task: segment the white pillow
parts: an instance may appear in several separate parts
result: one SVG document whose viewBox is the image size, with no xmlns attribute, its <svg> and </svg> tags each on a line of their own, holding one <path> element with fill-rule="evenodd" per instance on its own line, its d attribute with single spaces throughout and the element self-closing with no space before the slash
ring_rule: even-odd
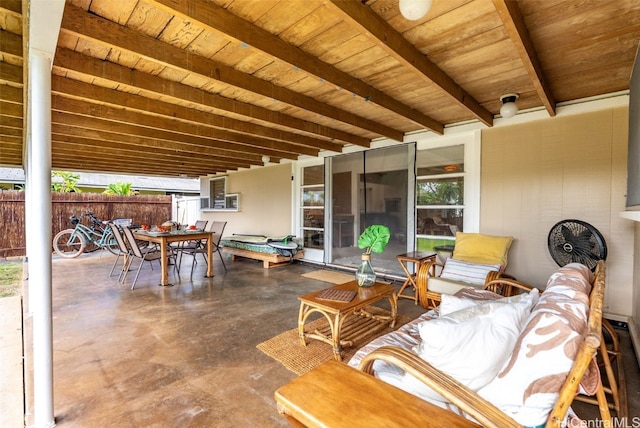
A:
<svg viewBox="0 0 640 428">
<path fill-rule="evenodd" d="M 482 302 L 478 305 L 457 311 L 446 316 L 421 323 L 418 328 L 423 341 L 413 349 L 415 353 L 439 370 L 476 391 L 494 379 L 512 351 L 521 330 L 530 313 L 538 294 L 537 289 L 521 296 L 515 303 L 509 303 L 498 301 Z M 441 400 L 445 400 L 428 387 L 409 375 L 405 375 L 406 386 L 414 391 L 418 391 L 416 395 Z"/>
<path fill-rule="evenodd" d="M 441 278 L 464 282 L 477 285 L 484 285 L 487 274 L 492 271 L 500 271 L 501 267 L 499 264 L 483 264 L 466 262 L 450 258 L 445 263 L 440 279 Z"/>
<path fill-rule="evenodd" d="M 504 297 L 498 299 L 488 300 L 483 300 L 444 294 L 441 297 L 441 302 L 438 308 L 440 316 L 446 316 L 460 310 L 487 303 L 497 303 L 510 304 L 519 302 L 523 299 L 533 299 L 533 305 L 535 305 L 539 297 L 539 289 L 533 289 L 528 293 L 522 293 L 514 296 Z"/>
</svg>

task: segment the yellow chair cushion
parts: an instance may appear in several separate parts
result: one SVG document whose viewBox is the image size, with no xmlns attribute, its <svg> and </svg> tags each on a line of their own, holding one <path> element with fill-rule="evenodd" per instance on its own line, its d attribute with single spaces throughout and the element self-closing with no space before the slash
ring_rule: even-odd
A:
<svg viewBox="0 0 640 428">
<path fill-rule="evenodd" d="M 477 233 L 471 233 L 457 232 L 454 250 L 452 258 L 459 260 L 473 263 L 492 264 L 500 264 L 504 270 L 507 264 L 508 252 L 513 240 L 512 236 L 494 236 Z"/>
</svg>

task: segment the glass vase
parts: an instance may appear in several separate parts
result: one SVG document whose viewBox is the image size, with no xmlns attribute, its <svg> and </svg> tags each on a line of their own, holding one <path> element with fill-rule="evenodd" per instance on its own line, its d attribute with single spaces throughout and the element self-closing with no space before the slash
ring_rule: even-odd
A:
<svg viewBox="0 0 640 428">
<path fill-rule="evenodd" d="M 375 284 L 376 280 L 376 275 L 371 264 L 370 259 L 370 255 L 364 253 L 361 258 L 361 263 L 355 274 L 356 281 L 359 286 L 364 287 L 370 287 Z"/>
</svg>

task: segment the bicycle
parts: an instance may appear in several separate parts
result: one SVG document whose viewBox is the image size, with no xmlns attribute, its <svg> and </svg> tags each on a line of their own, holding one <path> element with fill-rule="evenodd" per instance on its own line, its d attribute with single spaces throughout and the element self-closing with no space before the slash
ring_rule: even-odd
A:
<svg viewBox="0 0 640 428">
<path fill-rule="evenodd" d="M 118 244 L 107 222 L 100 221 L 92 212 L 87 212 L 82 216 L 90 218 L 91 226 L 88 226 L 82 223 L 82 217 L 74 215 L 69 218 L 74 228 L 63 230 L 56 234 L 53 240 L 53 248 L 58 255 L 65 258 L 75 258 L 85 252 L 91 252 L 100 249 L 106 249 L 114 255 L 118 255 L 120 251 Z"/>
</svg>

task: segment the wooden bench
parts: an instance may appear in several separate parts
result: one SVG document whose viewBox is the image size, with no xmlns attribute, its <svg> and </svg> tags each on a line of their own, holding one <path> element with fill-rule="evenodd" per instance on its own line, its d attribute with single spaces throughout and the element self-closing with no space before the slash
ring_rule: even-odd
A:
<svg viewBox="0 0 640 428">
<path fill-rule="evenodd" d="M 265 253 L 249 250 L 231 247 L 223 247 L 223 254 L 230 254 L 232 261 L 236 259 L 236 257 L 240 257 L 263 261 L 263 267 L 266 269 L 287 264 L 291 262 L 292 258 L 273 253 Z M 303 250 L 299 250 L 293 257 L 293 259 L 301 258 L 303 254 Z"/>
</svg>

